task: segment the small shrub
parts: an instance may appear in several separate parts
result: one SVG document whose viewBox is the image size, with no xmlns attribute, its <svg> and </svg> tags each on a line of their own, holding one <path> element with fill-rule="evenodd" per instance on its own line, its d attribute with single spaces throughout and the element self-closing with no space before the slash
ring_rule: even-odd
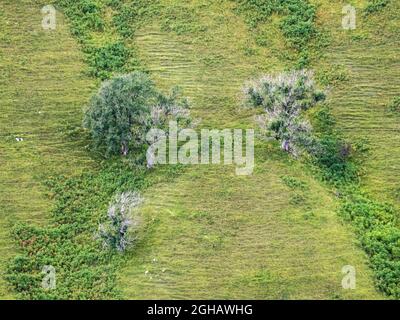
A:
<svg viewBox="0 0 400 320">
<path fill-rule="evenodd" d="M 310 40 L 315 34 L 315 30 L 314 21 L 316 17 L 316 8 L 307 1 L 301 0 L 282 0 L 280 4 L 282 7 L 282 11 L 286 12 L 287 16 L 283 20 L 281 24 L 281 28 L 284 35 L 288 40 L 289 43 L 295 48 L 299 50 L 305 48 Z"/>
<path fill-rule="evenodd" d="M 336 121 L 332 115 L 330 109 L 326 104 L 317 109 L 312 115 L 312 123 L 318 146 L 315 150 L 311 161 L 320 168 L 322 176 L 324 179 L 336 185 L 346 183 L 357 182 L 359 177 L 359 163 L 363 156 L 368 150 L 366 143 L 362 140 L 349 142 L 343 138 L 335 128 Z"/>
<path fill-rule="evenodd" d="M 109 248 L 117 250 L 121 252 L 126 251 L 129 245 L 131 245 L 136 238 L 137 231 L 140 225 L 140 219 L 138 215 L 133 215 L 133 209 L 137 208 L 143 200 L 137 192 L 126 192 L 116 196 L 114 202 L 109 206 L 107 216 L 108 220 L 99 226 L 98 236 L 103 242 L 103 246 Z"/>
<path fill-rule="evenodd" d="M 357 181 L 359 171 L 356 163 L 352 161 L 353 153 L 353 149 L 351 145 L 343 139 L 334 134 L 330 135 L 324 135 L 318 138 L 318 147 L 314 155 L 313 160 L 316 165 L 322 169 L 322 174 L 325 180 L 327 180 L 334 184 L 348 182 Z"/>
<path fill-rule="evenodd" d="M 387 295 L 396 299 L 400 299 L 400 231 L 398 227 L 397 213 L 392 206 L 371 200 L 365 195 L 361 193 L 354 194 L 350 193 L 347 197 L 341 209 L 341 215 L 347 220 L 352 222 L 361 240 L 361 244 L 369 256 L 372 267 L 375 271 L 376 283 L 378 288 Z"/>
</svg>

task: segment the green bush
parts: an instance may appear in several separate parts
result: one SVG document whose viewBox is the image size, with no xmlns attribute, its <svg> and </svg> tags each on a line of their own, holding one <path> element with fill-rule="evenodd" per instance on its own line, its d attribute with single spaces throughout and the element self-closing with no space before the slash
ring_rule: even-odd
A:
<svg viewBox="0 0 400 320">
<path fill-rule="evenodd" d="M 165 125 L 167 119 L 174 118 L 178 120 L 181 118 L 189 119 L 188 106 L 186 99 L 180 99 L 178 91 L 173 90 L 171 95 L 166 96 L 157 90 L 154 84 L 146 74 L 141 72 L 132 72 L 134 73 L 116 77 L 111 80 L 104 82 L 98 93 L 94 95 L 85 113 L 84 122 L 84 127 L 88 129 L 97 150 L 103 153 L 107 157 L 113 155 L 122 154 L 125 156 L 132 151 L 138 156 L 144 152 L 147 145 L 146 138 L 146 134 L 151 127 L 159 127 Z"/>
<path fill-rule="evenodd" d="M 301 0 L 282 0 L 280 4 L 282 8 L 282 10 L 286 15 L 281 24 L 281 28 L 284 35 L 292 46 L 299 50 L 306 48 L 310 39 L 314 37 L 316 32 L 314 24 L 316 16 L 316 8 L 307 1 Z"/>
<path fill-rule="evenodd" d="M 318 147 L 316 148 L 312 158 L 312 163 L 321 169 L 320 172 L 324 180 L 336 185 L 342 185 L 348 183 L 357 183 L 360 175 L 360 164 L 362 157 L 368 149 L 362 141 L 355 141 L 349 142 L 341 136 L 339 132 L 335 128 L 336 121 L 332 115 L 328 105 L 323 105 L 310 115 Z"/>
<path fill-rule="evenodd" d="M 267 22 L 273 14 L 278 14 L 283 17 L 280 24 L 280 28 L 290 47 L 294 49 L 298 52 L 298 60 L 296 66 L 297 69 L 302 69 L 308 66 L 310 62 L 310 56 L 309 49 L 310 41 L 315 37 L 317 33 L 315 25 L 316 15 L 316 7 L 306 0 L 238 0 L 236 11 L 244 16 L 246 21 L 250 28 L 257 29 L 259 24 Z M 259 39 L 264 35 L 256 35 L 257 43 L 264 45 L 267 43 L 267 39 Z"/>
<path fill-rule="evenodd" d="M 56 0 L 56 4 L 57 4 L 62 8 L 69 19 L 71 24 L 71 32 L 77 37 L 80 42 L 84 42 L 85 40 L 89 38 L 89 33 L 95 31 L 102 31 L 104 27 L 104 23 L 101 11 L 102 9 L 98 2 L 93 0 Z"/>
<path fill-rule="evenodd" d="M 324 135 L 319 137 L 318 142 L 319 147 L 314 155 L 313 160 L 316 165 L 322 169 L 322 174 L 325 180 L 329 181 L 336 184 L 341 183 L 353 182 L 357 181 L 359 174 L 359 170 L 353 158 L 353 149 L 351 145 L 339 137 L 334 135 Z"/>
<path fill-rule="evenodd" d="M 315 84 L 311 73 L 304 71 L 298 71 L 289 73 L 281 74 L 274 77 L 270 76 L 265 76 L 258 80 L 252 82 L 244 89 L 245 93 L 246 104 L 254 108 L 261 108 L 266 112 L 258 117 L 258 121 L 265 134 L 273 137 L 281 143 L 281 149 L 293 155 L 297 156 L 304 151 L 312 152 L 316 146 L 316 142 L 311 132 L 311 126 L 304 116 L 304 112 L 313 107 L 319 102 L 325 99 L 325 94 L 315 88 Z"/>
</svg>

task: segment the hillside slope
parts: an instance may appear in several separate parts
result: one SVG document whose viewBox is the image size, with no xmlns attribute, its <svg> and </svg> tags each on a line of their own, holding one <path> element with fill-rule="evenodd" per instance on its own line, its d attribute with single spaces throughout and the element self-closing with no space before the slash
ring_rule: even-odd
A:
<svg viewBox="0 0 400 320">
<path fill-rule="evenodd" d="M 57 174 L 74 175 L 92 165 L 80 141 L 68 139 L 62 134 L 66 127 L 80 125 L 82 107 L 86 102 L 95 86 L 94 81 L 82 75 L 86 67 L 82 62 L 82 56 L 76 43 L 69 33 L 69 26 L 65 24 L 60 13 L 56 31 L 44 31 L 41 26 L 42 18 L 41 9 L 43 4 L 26 0 L 20 1 L 2 0 L 0 4 L 0 106 L 1 110 L 0 121 L 0 204 L 1 208 L 0 223 L 0 298 L 11 298 L 12 296 L 3 279 L 7 260 L 16 254 L 17 249 L 10 234 L 11 227 L 19 220 L 32 224 L 44 224 L 49 213 L 53 203 L 47 196 L 48 191 L 42 183 L 44 178 Z M 23 138 L 19 143 L 15 138 Z"/>
<path fill-rule="evenodd" d="M 331 193 L 305 173 L 299 164 L 289 160 L 279 152 L 261 147 L 257 150 L 256 169 L 251 177 L 236 177 L 233 168 L 200 166 L 189 168 L 175 183 L 159 185 L 146 191 L 147 204 L 143 210 L 149 219 L 156 219 L 158 225 L 136 251 L 120 275 L 120 284 L 127 298 L 143 299 L 170 298 L 249 298 L 274 299 L 315 298 L 319 299 L 340 298 L 377 298 L 364 255 L 357 247 L 354 237 L 336 215 L 336 203 Z M 156 25 L 142 29 L 135 37 L 142 59 L 160 86 L 181 85 L 193 103 L 195 116 L 203 119 L 202 126 L 216 128 L 252 127 L 251 116 L 244 111 L 238 111 L 241 86 L 246 79 L 264 72 L 278 70 L 283 67 L 268 49 L 260 49 L 259 54 L 247 56 L 244 47 L 253 41 L 242 20 L 233 14 L 231 3 L 198 2 L 183 6 L 168 0 L 168 7 L 176 8 L 175 17 L 188 11 L 198 18 L 193 23 L 207 30 L 194 35 L 190 33 L 178 36 L 160 31 L 160 27 Z M 282 176 L 290 176 L 305 182 L 312 191 L 296 204 L 291 201 L 295 193 L 287 188 L 282 181 Z M 348 264 L 357 266 L 357 290 L 347 291 L 341 288 L 341 268 Z"/>
</svg>

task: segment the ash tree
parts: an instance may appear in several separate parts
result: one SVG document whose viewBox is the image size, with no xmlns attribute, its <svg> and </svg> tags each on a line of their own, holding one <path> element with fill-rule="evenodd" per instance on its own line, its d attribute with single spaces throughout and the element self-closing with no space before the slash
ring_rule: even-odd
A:
<svg viewBox="0 0 400 320">
<path fill-rule="evenodd" d="M 325 100 L 325 94 L 316 88 L 312 73 L 307 71 L 301 70 L 272 76 L 266 75 L 257 80 L 248 83 L 244 90 L 246 104 L 251 107 L 262 109 L 264 112 L 256 118 L 265 136 L 272 137 L 279 141 L 283 150 L 295 156 L 297 156 L 304 151 L 315 153 L 318 145 L 312 134 L 312 129 L 311 125 L 304 115 L 305 111 L 313 107 L 319 102 Z"/>
<path fill-rule="evenodd" d="M 108 156 L 120 154 L 126 156 L 131 152 L 143 153 L 146 146 L 146 134 L 151 127 L 160 127 L 165 125 L 169 119 L 186 120 L 190 119 L 187 100 L 180 97 L 179 91 L 175 88 L 168 96 L 158 90 L 148 75 L 142 72 L 134 72 L 129 74 L 119 76 L 104 82 L 98 92 L 93 96 L 85 113 L 83 125 L 89 132 L 96 149 Z"/>
</svg>

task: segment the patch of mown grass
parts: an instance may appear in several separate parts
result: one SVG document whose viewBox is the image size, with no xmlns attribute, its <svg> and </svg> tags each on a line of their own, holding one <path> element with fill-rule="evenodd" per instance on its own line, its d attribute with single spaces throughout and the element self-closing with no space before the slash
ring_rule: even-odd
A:
<svg viewBox="0 0 400 320">
<path fill-rule="evenodd" d="M 294 177 L 286 176 L 282 176 L 281 178 L 284 183 L 290 188 L 296 190 L 296 189 L 304 191 L 308 189 L 308 185 L 304 182 Z"/>
<path fill-rule="evenodd" d="M 342 66 L 338 65 L 332 65 L 328 67 L 320 70 L 317 70 L 316 75 L 316 79 L 321 85 L 325 87 L 328 86 L 336 86 L 346 82 L 349 80 L 349 71 Z"/>
<path fill-rule="evenodd" d="M 199 24 L 196 18 L 197 13 L 193 8 L 189 8 L 186 6 L 173 6 L 165 8 L 163 15 L 163 20 L 161 25 L 161 29 L 166 32 L 174 32 L 179 35 L 188 34 L 192 34 L 206 31 L 206 27 Z"/>
</svg>

